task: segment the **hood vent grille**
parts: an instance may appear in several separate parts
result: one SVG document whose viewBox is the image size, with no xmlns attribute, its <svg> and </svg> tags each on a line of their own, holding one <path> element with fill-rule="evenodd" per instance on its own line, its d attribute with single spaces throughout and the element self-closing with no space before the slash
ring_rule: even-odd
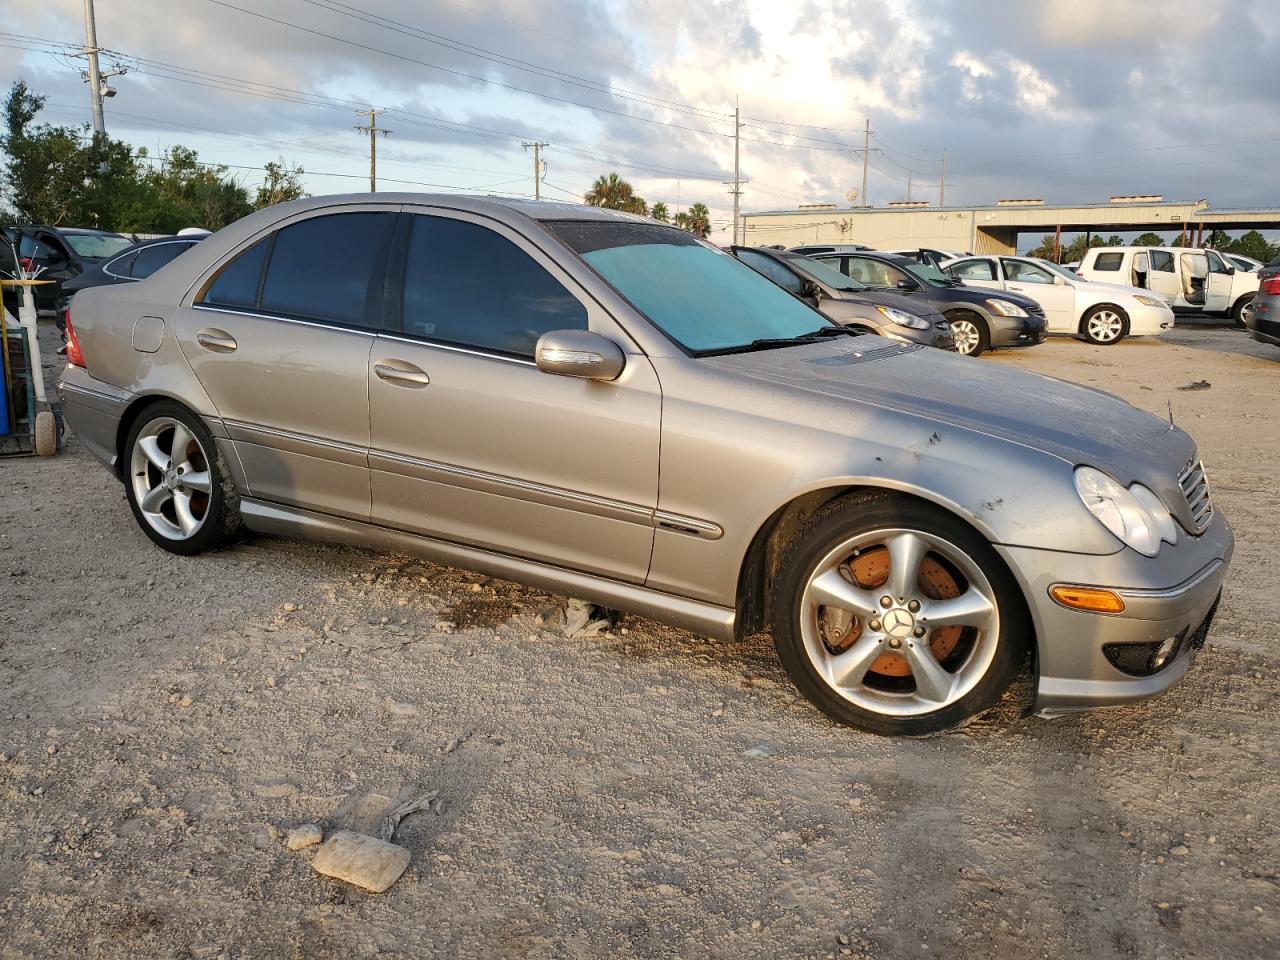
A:
<svg viewBox="0 0 1280 960">
<path fill-rule="evenodd" d="M 1214 510 L 1211 500 L 1209 485 L 1202 463 L 1192 459 L 1179 477 L 1179 484 L 1186 499 L 1196 535 L 1202 534 L 1208 527 L 1212 519 Z"/>
</svg>

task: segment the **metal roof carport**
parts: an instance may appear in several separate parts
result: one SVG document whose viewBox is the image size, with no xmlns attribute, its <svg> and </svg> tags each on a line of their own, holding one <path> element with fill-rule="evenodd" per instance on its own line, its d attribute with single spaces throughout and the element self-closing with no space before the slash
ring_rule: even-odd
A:
<svg viewBox="0 0 1280 960">
<path fill-rule="evenodd" d="M 840 208 L 833 204 L 743 214 L 745 240 L 750 245 L 834 243 L 862 243 L 880 249 L 932 247 L 987 254 L 1016 253 L 1019 233 L 1171 232 L 1176 229 L 1197 246 L 1205 231 L 1216 229 L 1280 229 L 1280 208 L 1211 208 L 1206 201 L 1176 201 L 1118 198 L 1109 202 L 1072 205 L 1047 205 L 1038 200 L 1002 201 L 992 205 L 969 207 L 941 207 L 918 204 L 871 208 Z"/>
</svg>

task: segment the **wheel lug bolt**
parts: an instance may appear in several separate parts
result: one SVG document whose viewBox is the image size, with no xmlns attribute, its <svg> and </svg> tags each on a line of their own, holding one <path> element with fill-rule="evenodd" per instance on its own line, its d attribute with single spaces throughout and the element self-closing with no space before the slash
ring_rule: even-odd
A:
<svg viewBox="0 0 1280 960">
<path fill-rule="evenodd" d="M 887 608 L 892 605 L 892 598 L 886 595 L 881 598 L 880 603 L 882 607 Z"/>
<path fill-rule="evenodd" d="M 870 620 L 868 625 L 871 630 L 875 631 L 879 631 L 882 625 L 880 620 L 876 619 Z"/>
<path fill-rule="evenodd" d="M 914 635 L 918 638 L 924 637 L 926 632 L 925 627 L 917 626 L 914 631 Z"/>
<path fill-rule="evenodd" d="M 907 606 L 909 611 L 913 612 L 917 612 L 920 608 L 920 603 L 916 600 L 911 600 Z"/>
<path fill-rule="evenodd" d="M 897 638 L 889 638 L 888 644 L 891 648 L 896 649 L 900 648 L 902 641 Z"/>
</svg>

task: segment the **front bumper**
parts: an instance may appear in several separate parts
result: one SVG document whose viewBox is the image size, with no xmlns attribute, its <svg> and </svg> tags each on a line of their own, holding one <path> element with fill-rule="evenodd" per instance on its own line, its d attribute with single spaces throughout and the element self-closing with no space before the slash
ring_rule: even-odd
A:
<svg viewBox="0 0 1280 960">
<path fill-rule="evenodd" d="M 1155 335 L 1172 330 L 1175 324 L 1175 317 L 1171 308 L 1167 306 L 1153 306 L 1137 304 L 1129 313 L 1129 336 L 1142 336 Z"/>
<path fill-rule="evenodd" d="M 1251 311 L 1247 312 L 1244 319 L 1246 327 L 1254 339 L 1268 344 L 1280 345 L 1280 299 L 1273 296 L 1255 298 Z"/>
<path fill-rule="evenodd" d="M 992 348 L 1003 348 L 1033 346 L 1044 342 L 1047 334 L 1046 320 L 1044 316 L 1032 314 L 1026 317 L 1008 317 L 996 314 L 990 314 L 988 320 Z"/>
<path fill-rule="evenodd" d="M 1200 647 L 1219 596 L 1235 543 L 1229 525 L 1218 514 L 1201 537 L 1183 536 L 1177 546 L 1166 546 L 1156 558 L 1146 558 L 1127 548 L 1109 556 L 1089 556 L 1019 547 L 997 546 L 1025 590 L 1038 640 L 1035 712 L 1048 716 L 1136 702 L 1162 694 L 1186 674 Z M 1105 652 L 1110 645 L 1157 644 L 1176 637 L 1175 653 L 1163 667 L 1150 676 L 1133 676 L 1119 669 Z M 1058 584 L 1099 587 L 1118 593 L 1126 605 L 1123 614 L 1101 614 L 1069 609 L 1052 600 L 1048 590 Z"/>
<path fill-rule="evenodd" d="M 923 318 L 930 322 L 930 327 L 925 329 L 916 329 L 888 321 L 878 332 L 883 336 L 902 342 L 919 344 L 946 350 L 954 350 L 954 340 L 949 322 L 939 314 L 923 314 Z"/>
</svg>

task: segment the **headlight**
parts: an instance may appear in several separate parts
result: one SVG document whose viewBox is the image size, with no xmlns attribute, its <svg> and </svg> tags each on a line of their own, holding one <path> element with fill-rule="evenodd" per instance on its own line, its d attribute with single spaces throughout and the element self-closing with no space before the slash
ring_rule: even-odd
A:
<svg viewBox="0 0 1280 960">
<path fill-rule="evenodd" d="M 1173 544 L 1177 542 L 1177 530 L 1172 517 L 1167 509 L 1155 494 L 1146 487 L 1136 483 L 1127 489 L 1108 475 L 1092 467 L 1082 466 L 1075 470 L 1076 489 L 1084 504 L 1103 525 L 1122 542 L 1145 556 L 1152 557 L 1157 556 L 1162 540 Z"/>
<path fill-rule="evenodd" d="M 985 301 L 988 307 L 995 313 L 1002 316 L 1011 317 L 1019 317 L 1024 318 L 1029 316 L 1028 312 L 1018 304 L 1012 301 L 992 298 Z"/>
<path fill-rule="evenodd" d="M 1142 295 L 1135 295 L 1135 299 L 1141 304 L 1148 306 L 1159 307 L 1168 307 L 1168 302 L 1162 299 Z"/>
<path fill-rule="evenodd" d="M 912 329 L 923 330 L 929 329 L 931 325 L 928 321 L 921 317 L 895 308 L 876 305 L 876 309 L 887 319 L 892 322 Z"/>
</svg>

